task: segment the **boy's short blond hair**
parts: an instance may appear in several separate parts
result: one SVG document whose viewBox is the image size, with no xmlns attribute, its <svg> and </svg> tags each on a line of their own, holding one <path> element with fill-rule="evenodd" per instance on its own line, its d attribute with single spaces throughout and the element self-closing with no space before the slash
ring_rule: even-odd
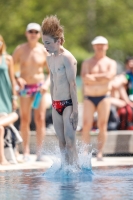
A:
<svg viewBox="0 0 133 200">
<path fill-rule="evenodd" d="M 64 29 L 62 25 L 60 25 L 60 20 L 55 16 L 49 16 L 45 18 L 44 19 L 42 23 L 42 33 L 43 35 L 47 35 L 53 38 L 55 42 L 56 41 L 59 39 L 61 39 L 61 44 L 63 44 L 65 40 L 64 39 Z"/>
</svg>

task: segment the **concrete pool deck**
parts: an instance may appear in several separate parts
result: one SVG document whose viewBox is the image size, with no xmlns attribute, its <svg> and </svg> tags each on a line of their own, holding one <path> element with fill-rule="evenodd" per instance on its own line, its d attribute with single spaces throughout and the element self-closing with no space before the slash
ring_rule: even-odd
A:
<svg viewBox="0 0 133 200">
<path fill-rule="evenodd" d="M 108 137 L 105 145 L 104 152 L 104 156 L 105 154 L 103 161 L 99 161 L 94 157 L 91 158 L 92 168 L 106 166 L 133 166 L 133 131 L 111 131 L 109 132 L 108 133 Z M 44 169 L 44 170 L 48 168 L 52 165 L 52 161 L 50 155 L 49 157 L 47 153 L 49 149 L 52 153 L 53 152 L 55 151 L 55 147 L 58 146 L 58 141 L 56 136 L 55 133 L 46 134 L 43 146 L 44 151 L 46 156 L 45 157 L 44 162 L 36 162 L 36 154 L 35 156 L 36 148 L 36 135 L 35 131 L 31 131 L 30 140 L 30 147 L 31 153 L 29 162 L 23 162 L 16 164 L 5 166 L 0 165 L 0 170 L 1 172 L 7 170 L 14 170 L 35 169 Z M 91 144 L 93 145 L 93 149 L 97 147 L 97 134 L 99 133 L 92 133 L 91 136 Z M 77 140 L 81 142 L 81 134 L 77 132 Z M 19 148 L 20 153 L 22 153 L 22 145 L 20 145 Z M 23 156 L 20 154 L 19 160 L 22 161 Z M 110 157 L 108 156 L 111 155 Z M 127 155 L 129 156 L 124 156 Z"/>
<path fill-rule="evenodd" d="M 107 156 L 108 157 L 104 157 L 103 161 L 97 161 L 95 157 L 92 157 L 92 169 L 93 167 L 108 166 L 133 166 L 133 156 L 129 156 L 133 154 L 133 131 L 124 131 L 120 130 L 122 131 L 108 131 L 107 136 L 107 140 L 104 149 L 104 155 L 111 155 L 111 157 Z M 48 168 L 52 165 L 52 161 L 50 157 L 51 156 L 45 156 L 45 161 L 43 162 L 35 162 L 36 158 L 35 154 L 36 150 L 36 132 L 31 130 L 30 135 L 30 150 L 31 154 L 30 156 L 31 158 L 29 162 L 15 164 L 15 165 L 4 166 L 0 165 L 0 171 L 11 170 L 33 169 L 44 169 L 44 170 Z M 48 152 L 46 151 L 49 150 L 52 152 L 56 151 L 55 150 L 55 146 L 59 145 L 58 144 L 58 142 L 53 126 L 49 128 L 49 126 L 46 130 L 46 134 L 45 139 L 43 145 L 44 152 Z M 98 148 L 97 147 L 97 137 L 98 133 L 97 131 L 93 131 L 90 133 L 91 137 L 91 145 L 92 143 L 94 149 Z M 79 127 L 82 127 L 82 104 L 79 104 Z M 80 132 L 77 132 L 76 136 L 78 141 L 81 141 L 81 137 L 82 137 Z M 22 145 L 19 145 L 19 152 L 22 153 L 22 149 Z M 22 160 L 22 154 L 20 156 L 20 160 Z M 127 157 L 124 155 L 128 155 Z"/>
<path fill-rule="evenodd" d="M 4 166 L 0 165 L 0 170 L 1 172 L 7 170 L 18 170 L 35 169 L 44 169 L 44 170 L 48 168 L 52 165 L 52 161 L 50 157 L 51 156 L 47 156 L 43 157 L 46 159 L 42 162 L 36 162 L 36 156 L 31 154 L 30 157 L 31 158 L 29 162 L 14 164 L 6 166 Z M 92 163 L 92 168 L 106 166 L 112 167 L 115 166 L 133 166 L 133 156 L 129 157 L 105 157 L 104 156 L 103 161 L 97 161 L 95 157 L 93 157 L 91 161 Z M 22 155 L 20 155 L 20 160 L 22 159 Z"/>
</svg>

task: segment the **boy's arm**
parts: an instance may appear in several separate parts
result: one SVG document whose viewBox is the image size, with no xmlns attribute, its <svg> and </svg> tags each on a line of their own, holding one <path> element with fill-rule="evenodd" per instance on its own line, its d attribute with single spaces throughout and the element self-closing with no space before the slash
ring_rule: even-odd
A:
<svg viewBox="0 0 133 200">
<path fill-rule="evenodd" d="M 53 80 L 53 76 L 51 72 L 50 73 L 50 88 L 51 98 L 53 102 L 53 86 L 54 88 Z"/>
<path fill-rule="evenodd" d="M 42 49 L 44 50 L 44 54 L 46 58 L 45 64 L 44 62 L 45 69 L 47 73 L 47 77 L 45 81 L 44 86 L 46 86 L 47 90 L 50 85 L 50 73 L 48 65 L 48 58 L 47 58 L 49 55 L 49 53 L 45 50 L 47 49 Z"/>
<path fill-rule="evenodd" d="M 70 86 L 70 93 L 73 105 L 73 108 L 72 113 L 70 117 L 70 122 L 72 123 L 74 130 L 76 130 L 78 121 L 78 105 L 77 96 L 76 81 L 77 64 L 77 61 L 73 58 L 75 57 L 70 56 L 66 56 L 68 57 L 64 57 L 64 61 L 65 65 L 67 78 Z"/>
</svg>

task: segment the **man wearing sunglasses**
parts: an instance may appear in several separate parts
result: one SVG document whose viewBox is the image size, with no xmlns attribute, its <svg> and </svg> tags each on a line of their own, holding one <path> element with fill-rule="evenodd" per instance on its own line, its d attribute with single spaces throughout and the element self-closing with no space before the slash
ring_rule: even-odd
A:
<svg viewBox="0 0 133 200">
<path fill-rule="evenodd" d="M 47 69 L 46 57 L 48 54 L 41 43 L 38 42 L 41 36 L 40 31 L 41 33 L 41 28 L 39 24 L 35 23 L 30 23 L 29 25 L 28 23 L 26 30 L 25 35 L 27 39 L 27 42 L 16 47 L 15 52 L 14 50 L 13 57 L 15 66 L 19 66 L 19 73 L 15 73 L 17 74 L 16 78 L 20 89 L 19 88 L 20 102 L 20 128 L 23 139 L 23 146 L 24 160 L 27 161 L 29 160 L 29 152 L 30 154 L 29 145 L 29 133 L 31 117 L 31 110 L 32 106 L 35 96 L 39 90 L 42 95 L 41 100 L 38 108 L 34 110 L 34 119 L 36 126 L 37 155 L 37 161 L 38 161 L 42 160 L 42 156 L 41 152 L 42 148 L 42 143 L 44 138 L 45 128 L 45 119 L 46 105 L 45 98 L 46 92 L 48 89 L 50 83 L 49 74 L 49 72 L 47 78 L 44 77 L 44 71 L 45 67 Z"/>
</svg>

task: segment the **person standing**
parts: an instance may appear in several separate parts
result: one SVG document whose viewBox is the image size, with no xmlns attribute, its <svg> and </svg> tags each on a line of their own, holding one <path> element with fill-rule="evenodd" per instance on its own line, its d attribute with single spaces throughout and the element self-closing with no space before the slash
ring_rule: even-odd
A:
<svg viewBox="0 0 133 200">
<path fill-rule="evenodd" d="M 34 117 L 36 128 L 37 136 L 36 134 L 37 142 L 37 161 L 39 161 L 43 159 L 42 152 L 42 144 L 44 139 L 45 129 L 45 117 L 46 109 L 45 94 L 49 87 L 50 83 L 49 73 L 48 75 L 46 79 L 45 79 L 44 75 L 44 71 L 45 67 L 47 69 L 46 57 L 48 54 L 41 43 L 38 42 L 41 36 L 40 31 L 41 31 L 41 27 L 39 24 L 35 23 L 31 23 L 27 25 L 26 32 L 25 34 L 27 39 L 27 42 L 16 47 L 16 48 L 13 54 L 13 57 L 15 65 L 19 65 L 20 71 L 20 76 L 16 76 L 17 82 L 20 88 L 20 93 L 19 91 L 20 99 L 20 127 L 23 140 L 24 156 L 24 160 L 26 161 L 30 159 L 29 155 L 30 151 L 29 146 L 29 131 L 31 111 L 32 104 L 35 96 L 38 91 L 40 91 L 42 95 L 40 103 L 38 108 L 34 110 Z"/>
<path fill-rule="evenodd" d="M 62 164 L 71 165 L 77 165 L 77 160 L 76 141 L 75 132 L 77 127 L 78 119 L 78 106 L 76 88 L 76 80 L 75 82 L 77 67 L 77 62 L 73 55 L 67 50 L 63 47 L 64 39 L 64 32 L 63 28 L 60 24 L 59 19 L 55 16 L 49 16 L 44 19 L 42 23 L 42 40 L 46 49 L 50 54 L 47 58 L 49 68 L 50 72 L 51 83 L 50 92 L 51 90 L 52 106 L 53 106 L 52 110 L 53 122 L 56 133 L 59 140 L 59 145 L 61 153 L 63 160 Z"/>
<path fill-rule="evenodd" d="M 2 36 L 0 34 L 0 114 L 4 114 L 5 113 L 10 116 L 12 116 L 12 119 L 13 123 L 16 119 L 17 121 L 17 114 L 14 112 L 12 111 L 15 111 L 17 107 L 17 97 L 15 87 L 16 84 L 14 76 L 13 61 L 12 56 L 7 54 L 6 51 L 6 45 L 4 40 Z M 4 127 L 7 124 L 1 124 L 1 121 L 0 123 L 0 164 L 4 165 L 8 163 L 5 157 L 4 152 Z M 9 123 L 6 123 L 9 124 L 10 122 L 9 120 Z M 13 116 L 12 114 L 13 112 Z"/>
<path fill-rule="evenodd" d="M 116 62 L 108 57 L 107 58 L 106 54 L 108 47 L 108 41 L 105 37 L 101 36 L 97 36 L 91 43 L 93 47 L 94 51 L 94 55 L 92 58 L 85 60 L 82 64 L 81 75 L 83 83 L 84 102 L 83 103 L 83 128 L 82 133 L 83 141 L 86 145 L 90 143 L 90 138 L 89 131 L 91 130 L 93 122 L 93 115 L 96 110 L 98 114 L 98 124 L 97 124 L 99 129 L 98 140 L 98 151 L 97 158 L 98 160 L 102 160 L 103 154 L 103 149 L 106 139 L 107 135 L 106 133 L 107 129 L 107 125 L 110 111 L 110 92 L 112 87 L 111 86 L 111 81 L 114 77 L 116 74 Z"/>
</svg>

